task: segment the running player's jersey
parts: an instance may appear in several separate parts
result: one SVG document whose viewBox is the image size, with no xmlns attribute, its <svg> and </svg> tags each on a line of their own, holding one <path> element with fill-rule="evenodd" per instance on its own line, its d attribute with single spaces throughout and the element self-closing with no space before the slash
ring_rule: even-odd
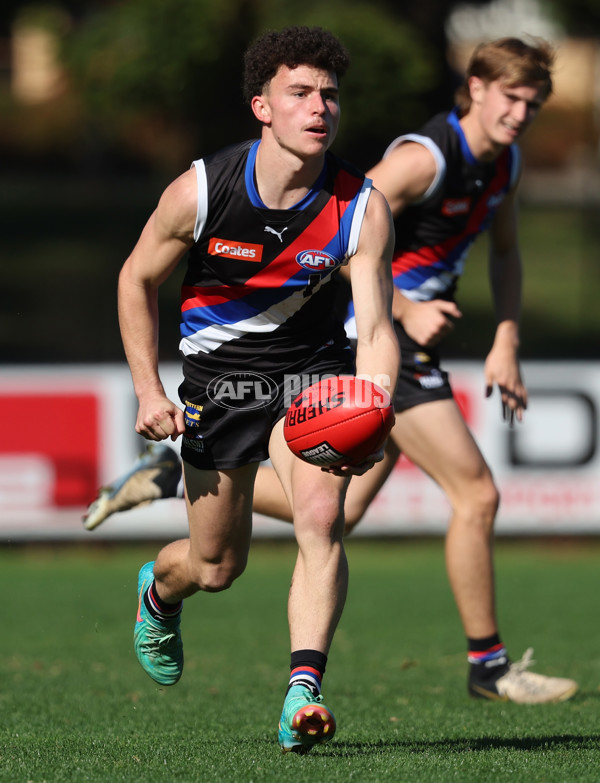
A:
<svg viewBox="0 0 600 783">
<path fill-rule="evenodd" d="M 302 360 L 330 342 L 347 343 L 341 319 L 334 316 L 337 271 L 356 251 L 360 230 L 371 188 L 371 180 L 328 152 L 322 174 L 309 193 L 292 208 L 284 210 L 268 209 L 259 196 L 255 182 L 254 170 L 259 141 L 248 141 L 194 162 L 198 183 L 198 210 L 194 237 L 182 290 L 182 316 L 180 349 L 185 358 L 209 357 L 225 367 L 250 358 L 255 368 Z"/>
<path fill-rule="evenodd" d="M 420 200 L 404 209 L 395 220 L 396 242 L 392 265 L 393 282 L 406 297 L 414 301 L 428 301 L 434 299 L 452 300 L 470 248 L 477 236 L 488 228 L 499 205 L 517 180 L 520 169 L 520 155 L 517 145 L 508 146 L 493 162 L 481 162 L 475 158 L 468 145 L 456 111 L 437 114 L 417 133 L 400 136 L 391 143 L 385 152 L 384 157 L 402 143 L 417 142 L 428 148 L 436 160 L 436 175 L 428 190 Z M 350 302 L 346 325 L 348 336 L 356 338 L 353 306 Z"/>
<path fill-rule="evenodd" d="M 520 167 L 519 149 L 514 145 L 507 147 L 496 160 L 489 162 L 478 161 L 471 152 L 460 124 L 457 112 L 438 114 L 427 123 L 419 133 L 399 137 L 388 147 L 387 154 L 398 145 L 409 141 L 423 144 L 433 153 L 437 164 L 437 175 L 421 201 L 406 208 L 395 221 L 396 243 L 393 261 L 393 276 L 395 284 L 407 298 L 417 301 L 426 301 L 436 298 L 453 299 L 458 278 L 463 272 L 468 251 L 478 235 L 488 228 L 499 205 L 516 181 Z"/>
</svg>

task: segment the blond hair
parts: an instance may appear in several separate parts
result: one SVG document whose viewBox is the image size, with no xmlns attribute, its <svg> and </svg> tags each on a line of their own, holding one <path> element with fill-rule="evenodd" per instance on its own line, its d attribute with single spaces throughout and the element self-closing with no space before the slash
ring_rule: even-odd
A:
<svg viewBox="0 0 600 783">
<path fill-rule="evenodd" d="M 479 44 L 474 51 L 467 67 L 464 82 L 456 92 L 456 101 L 461 117 L 469 111 L 471 104 L 469 85 L 469 79 L 474 76 L 479 78 L 486 83 L 500 81 L 509 88 L 520 86 L 535 86 L 541 88 L 541 95 L 544 100 L 552 93 L 552 72 L 555 56 L 552 46 L 543 39 L 532 39 L 532 45 L 518 38 L 506 37 L 497 40 Z"/>
</svg>

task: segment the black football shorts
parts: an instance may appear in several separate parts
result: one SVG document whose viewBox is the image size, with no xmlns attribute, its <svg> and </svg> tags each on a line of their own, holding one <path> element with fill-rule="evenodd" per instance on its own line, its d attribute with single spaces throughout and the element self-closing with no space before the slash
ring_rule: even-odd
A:
<svg viewBox="0 0 600 783">
<path fill-rule="evenodd" d="M 268 443 L 274 425 L 285 413 L 292 401 L 302 390 L 328 376 L 355 373 L 355 352 L 347 345 L 331 345 L 318 350 L 309 360 L 259 373 L 248 369 L 231 369 L 226 372 L 210 368 L 211 362 L 201 355 L 186 357 L 184 361 L 184 380 L 179 389 L 180 398 L 185 408 L 185 430 L 180 455 L 184 461 L 201 470 L 225 470 L 268 459 Z"/>
</svg>

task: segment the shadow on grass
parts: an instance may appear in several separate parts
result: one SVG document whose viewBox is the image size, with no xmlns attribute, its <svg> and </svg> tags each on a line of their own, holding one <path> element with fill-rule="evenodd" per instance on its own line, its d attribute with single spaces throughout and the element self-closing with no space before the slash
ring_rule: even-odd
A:
<svg viewBox="0 0 600 783">
<path fill-rule="evenodd" d="M 526 738 L 520 737 L 492 737 L 405 741 L 380 741 L 372 743 L 356 742 L 338 742 L 326 749 L 327 755 L 358 756 L 371 754 L 375 752 L 388 751 L 398 752 L 403 750 L 409 753 L 425 753 L 429 754 L 433 751 L 458 754 L 462 753 L 483 752 L 500 749 L 531 752 L 542 751 L 547 752 L 553 750 L 562 751 L 566 749 L 579 750 L 600 750 L 600 735 L 585 736 L 573 734 L 565 734 Z"/>
</svg>

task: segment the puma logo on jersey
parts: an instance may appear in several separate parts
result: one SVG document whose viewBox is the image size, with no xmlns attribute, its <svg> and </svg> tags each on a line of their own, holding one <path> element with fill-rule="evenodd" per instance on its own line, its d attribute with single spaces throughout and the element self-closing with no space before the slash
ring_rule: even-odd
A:
<svg viewBox="0 0 600 783">
<path fill-rule="evenodd" d="M 265 226 L 264 231 L 270 233 L 271 233 L 278 237 L 281 243 L 283 243 L 283 236 L 282 238 L 283 233 L 287 230 L 287 227 L 284 228 L 279 232 L 270 226 Z"/>
<path fill-rule="evenodd" d="M 209 254 L 223 257 L 256 262 L 260 262 L 262 259 L 263 245 L 256 244 L 231 240 L 227 240 L 213 237 L 209 240 L 208 251 Z"/>
</svg>

